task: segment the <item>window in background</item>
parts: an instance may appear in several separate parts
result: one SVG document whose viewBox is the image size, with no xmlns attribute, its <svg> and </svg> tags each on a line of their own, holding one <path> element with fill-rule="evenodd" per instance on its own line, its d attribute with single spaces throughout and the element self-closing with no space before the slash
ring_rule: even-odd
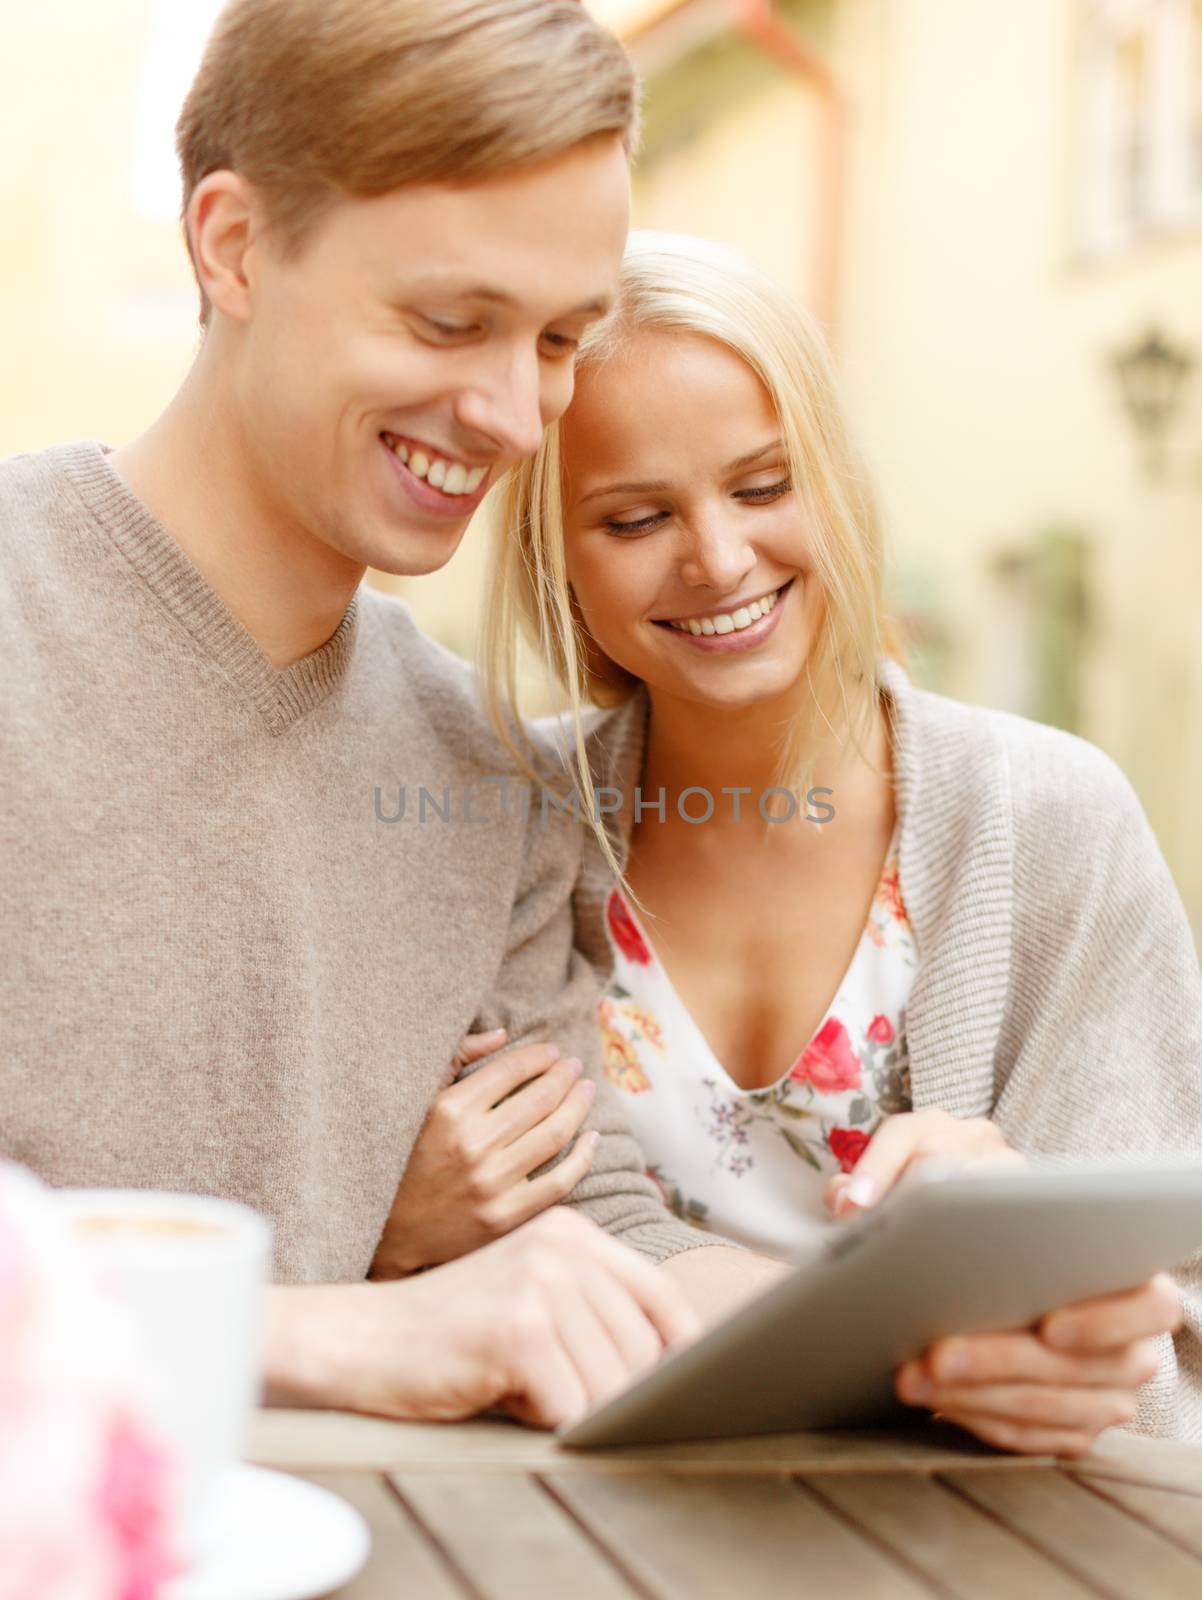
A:
<svg viewBox="0 0 1202 1600">
<path fill-rule="evenodd" d="M 1202 0 L 1089 0 L 1082 54 L 1082 149 L 1080 245 L 1086 255 L 1110 255 L 1149 235 L 1202 220 Z"/>
</svg>

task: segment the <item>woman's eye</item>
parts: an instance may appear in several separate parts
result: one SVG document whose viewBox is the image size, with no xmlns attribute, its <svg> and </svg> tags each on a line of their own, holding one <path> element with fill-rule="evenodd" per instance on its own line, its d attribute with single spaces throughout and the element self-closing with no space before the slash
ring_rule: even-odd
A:
<svg viewBox="0 0 1202 1600">
<path fill-rule="evenodd" d="M 791 489 L 791 480 L 787 477 L 777 483 L 770 485 L 743 490 L 735 492 L 737 498 L 754 502 L 760 501 L 765 502 L 779 497 Z"/>
<path fill-rule="evenodd" d="M 665 513 L 657 512 L 639 519 L 629 521 L 607 520 L 602 524 L 607 530 L 617 535 L 635 535 L 646 532 L 663 520 Z"/>
</svg>

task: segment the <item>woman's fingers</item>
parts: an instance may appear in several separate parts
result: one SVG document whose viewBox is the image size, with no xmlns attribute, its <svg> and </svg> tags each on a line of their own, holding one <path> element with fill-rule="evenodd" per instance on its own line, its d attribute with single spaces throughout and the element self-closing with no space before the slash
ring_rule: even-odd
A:
<svg viewBox="0 0 1202 1600">
<path fill-rule="evenodd" d="M 591 1079 L 581 1079 L 574 1083 L 556 1109 L 497 1155 L 504 1161 L 503 1171 L 510 1181 L 519 1182 L 561 1153 L 574 1138 L 590 1112 L 596 1096 L 596 1085 Z"/>
<path fill-rule="evenodd" d="M 578 1058 L 568 1058 L 550 1065 L 494 1109 L 490 1118 L 491 1140 L 497 1147 L 508 1147 L 542 1124 L 560 1108 L 582 1076 L 584 1067 Z M 563 1149 L 564 1139 L 557 1148 Z"/>
<path fill-rule="evenodd" d="M 1125 1388 L 1074 1387 L 1022 1382 L 936 1386 L 909 1378 L 908 1369 L 903 1369 L 897 1380 L 897 1393 L 904 1403 L 923 1406 L 942 1415 L 973 1413 L 1031 1426 L 1096 1432 L 1130 1421 L 1136 1410 L 1135 1392 Z"/>
<path fill-rule="evenodd" d="M 1160 1273 L 1141 1287 L 1126 1293 L 1081 1303 L 1055 1311 L 1043 1319 L 1039 1331 L 1043 1342 L 1055 1350 L 1078 1352 L 1112 1350 L 1152 1335 L 1175 1332 L 1182 1326 L 1183 1312 L 1180 1292 L 1169 1276 Z"/>
<path fill-rule="evenodd" d="M 933 1387 L 1019 1382 L 1078 1387 L 1109 1387 L 1138 1388 L 1155 1373 L 1159 1361 L 1155 1339 L 1140 1340 L 1114 1350 L 1081 1353 L 1053 1351 L 1034 1332 L 1021 1332 L 960 1336 L 937 1341 L 919 1361 L 905 1365 L 919 1369 Z"/>
<path fill-rule="evenodd" d="M 452 1077 L 464 1068 L 501 1047 L 507 1038 L 506 1030 L 501 1027 L 484 1032 L 466 1034 L 462 1040 L 450 1065 Z"/>
<path fill-rule="evenodd" d="M 850 1174 L 838 1174 L 828 1183 L 824 1198 L 829 1212 L 836 1217 L 848 1216 L 876 1204 L 915 1162 L 935 1158 L 995 1166 L 1022 1164 L 1022 1157 L 1010 1149 L 994 1124 L 983 1118 L 963 1119 L 933 1108 L 892 1116 L 880 1125 Z"/>
<path fill-rule="evenodd" d="M 940 1412 L 941 1419 L 953 1423 L 995 1448 L 1015 1453 L 1075 1458 L 1090 1449 L 1096 1436 L 1084 1430 L 1043 1428 L 970 1412 L 958 1413 Z"/>
<path fill-rule="evenodd" d="M 495 1215 L 494 1235 L 508 1232 L 564 1201 L 591 1168 L 599 1142 L 598 1133 L 588 1133 L 579 1138 L 569 1153 L 548 1172 L 528 1181 L 520 1179 L 497 1187 L 501 1197 L 494 1207 Z"/>
<path fill-rule="evenodd" d="M 505 1051 L 445 1091 L 446 1097 L 454 1101 L 465 1115 L 488 1112 L 525 1083 L 546 1073 L 559 1059 L 558 1046 L 546 1043 L 534 1043 Z"/>
</svg>

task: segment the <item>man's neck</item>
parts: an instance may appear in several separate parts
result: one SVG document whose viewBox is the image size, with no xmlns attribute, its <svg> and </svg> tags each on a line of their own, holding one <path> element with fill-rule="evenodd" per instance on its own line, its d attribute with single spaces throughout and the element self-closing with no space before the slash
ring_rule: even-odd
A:
<svg viewBox="0 0 1202 1600">
<path fill-rule="evenodd" d="M 143 435 L 110 456 L 110 462 L 178 544 L 278 670 L 285 669 L 325 644 L 338 628 L 365 569 L 326 544 L 265 499 L 241 444 L 235 411 L 205 377 L 203 355 L 170 405 Z M 214 419 L 235 418 L 232 424 Z"/>
</svg>

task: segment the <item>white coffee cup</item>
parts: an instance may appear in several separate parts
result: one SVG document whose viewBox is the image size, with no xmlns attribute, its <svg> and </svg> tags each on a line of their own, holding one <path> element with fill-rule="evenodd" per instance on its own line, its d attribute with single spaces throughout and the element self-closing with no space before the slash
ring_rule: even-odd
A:
<svg viewBox="0 0 1202 1600">
<path fill-rule="evenodd" d="M 203 1549 L 208 1518 L 220 1478 L 240 1459 L 247 1424 L 260 1390 L 262 1301 L 270 1265 L 270 1227 L 263 1217 L 248 1207 L 216 1198 L 148 1191 L 72 1190 L 58 1192 L 82 1250 L 101 1284 L 125 1309 L 133 1345 L 132 1364 L 143 1416 L 174 1462 L 172 1509 L 178 1556 L 187 1563 Z"/>
</svg>

